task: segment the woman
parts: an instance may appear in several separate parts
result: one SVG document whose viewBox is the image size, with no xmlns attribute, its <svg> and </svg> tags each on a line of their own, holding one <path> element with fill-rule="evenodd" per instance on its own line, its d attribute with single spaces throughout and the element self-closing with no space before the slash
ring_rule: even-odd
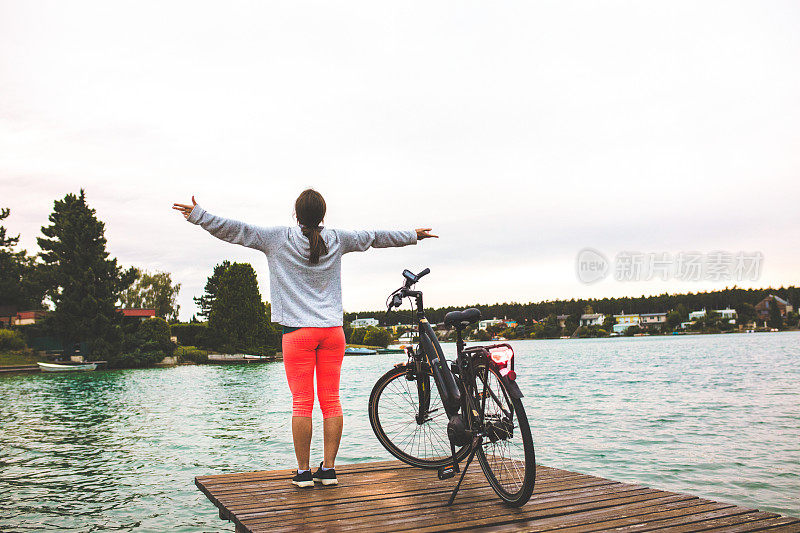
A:
<svg viewBox="0 0 800 533">
<path fill-rule="evenodd" d="M 301 487 L 312 487 L 315 481 L 327 485 L 338 484 L 334 467 L 342 432 L 343 421 L 339 392 L 340 371 L 345 347 L 341 293 L 341 256 L 347 252 L 364 251 L 371 247 L 380 248 L 406 246 L 436 235 L 430 234 L 431 228 L 402 231 L 348 231 L 321 227 L 326 211 L 326 204 L 321 194 L 311 188 L 300 193 L 295 203 L 295 217 L 299 226 L 259 227 L 212 215 L 199 206 L 192 196 L 192 205 L 174 203 L 173 208 L 181 212 L 189 222 L 199 225 L 219 239 L 260 250 L 266 255 L 269 266 L 272 320 L 283 326 L 282 345 L 284 365 L 293 400 L 292 432 L 298 469 L 291 483 Z M 310 470 L 310 446 L 312 433 L 313 379 L 316 368 L 318 402 L 323 413 L 324 443 L 324 458 L 314 475 Z"/>
</svg>

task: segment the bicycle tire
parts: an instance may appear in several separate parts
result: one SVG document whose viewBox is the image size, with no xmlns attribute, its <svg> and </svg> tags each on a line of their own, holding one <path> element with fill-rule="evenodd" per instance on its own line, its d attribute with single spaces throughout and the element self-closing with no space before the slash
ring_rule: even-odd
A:
<svg viewBox="0 0 800 533">
<path fill-rule="evenodd" d="M 408 464 L 422 468 L 435 469 L 452 463 L 452 453 L 447 435 L 448 418 L 445 412 L 430 370 L 426 368 L 422 371 L 428 379 L 431 397 L 430 408 L 435 415 L 422 424 L 417 424 L 415 405 L 420 404 L 416 385 L 412 388 L 406 378 L 406 365 L 390 369 L 375 384 L 369 398 L 369 419 L 374 433 L 386 450 L 396 458 Z M 469 446 L 464 446 L 457 450 L 456 455 L 459 461 L 463 460 L 469 452 Z M 388 396 L 395 393 L 405 397 L 403 403 Z M 400 435 L 403 429 L 413 430 L 414 436 Z"/>
<path fill-rule="evenodd" d="M 510 457 L 506 458 L 503 454 L 512 448 L 507 444 L 510 439 L 501 438 L 494 442 L 486 441 L 476 452 L 478 460 L 485 475 L 496 494 L 508 505 L 518 507 L 528 502 L 534 489 L 536 472 L 535 453 L 533 441 L 528 420 L 521 400 L 511 396 L 499 374 L 492 364 L 479 364 L 475 372 L 476 382 L 474 391 L 482 390 L 482 383 L 480 379 L 480 367 L 487 373 L 484 382 L 488 382 L 502 394 L 502 398 L 496 396 L 497 400 L 503 401 L 513 408 L 510 421 L 511 430 L 506 426 L 509 422 L 503 417 L 497 421 L 500 433 L 513 436 L 514 429 L 517 429 L 522 442 L 523 461 Z M 479 415 L 485 423 L 487 419 L 500 416 L 495 414 L 487 415 L 485 403 L 483 408 L 479 409 Z M 520 476 L 519 462 L 524 462 L 524 470 Z M 513 476 L 506 476 L 505 484 L 503 472 L 512 472 L 513 466 Z M 491 447 L 491 455 L 487 455 L 486 450 Z M 499 447 L 496 442 L 503 442 Z M 498 462 L 498 451 L 501 457 Z M 476 401 L 480 401 L 480 397 L 476 397 Z"/>
</svg>

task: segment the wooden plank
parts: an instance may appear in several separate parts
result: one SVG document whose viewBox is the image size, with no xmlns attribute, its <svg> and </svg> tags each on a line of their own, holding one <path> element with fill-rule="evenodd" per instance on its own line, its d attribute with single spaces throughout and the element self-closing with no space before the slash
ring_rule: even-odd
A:
<svg viewBox="0 0 800 533">
<path fill-rule="evenodd" d="M 559 528 L 559 531 L 585 531 L 587 524 L 604 524 L 603 527 L 614 527 L 603 521 L 612 511 L 618 513 L 621 506 L 617 506 L 576 513 L 566 516 L 561 515 L 549 518 L 539 519 L 532 523 L 513 523 L 502 526 L 494 526 L 472 530 L 477 532 L 544 531 Z M 699 512 L 710 505 L 725 505 L 698 499 L 689 495 L 676 495 L 656 498 L 627 504 L 624 507 L 624 515 L 628 518 L 616 518 L 621 522 L 638 522 L 643 517 L 653 516 L 658 513 L 671 512 L 681 510 L 685 513 Z M 622 516 L 621 512 L 618 516 Z"/>
<path fill-rule="evenodd" d="M 452 519 L 443 523 L 448 524 L 457 522 L 459 527 L 472 530 L 481 527 L 523 523 L 532 520 L 538 520 L 549 517 L 570 515 L 586 511 L 604 509 L 654 499 L 660 497 L 659 492 L 651 489 L 641 489 L 637 491 L 590 497 L 579 497 L 560 501 L 557 506 L 547 505 L 527 505 L 522 509 L 509 508 L 501 504 L 487 507 L 487 511 L 477 516 L 471 513 L 453 513 L 444 517 Z M 426 524 L 421 528 L 412 522 L 402 529 L 422 532 L 443 531 L 448 529 L 441 522 Z"/>
<path fill-rule="evenodd" d="M 280 470 L 282 471 L 246 473 L 249 477 L 241 477 L 237 474 L 230 474 L 211 476 L 200 476 L 195 478 L 195 482 L 215 491 L 238 490 L 244 487 L 254 486 L 259 483 L 267 484 L 271 486 L 274 481 L 285 481 L 285 485 L 290 485 L 289 481 L 294 474 L 295 470 Z M 408 478 L 425 478 L 430 477 L 437 479 L 435 470 L 416 468 L 405 465 L 399 468 L 392 468 L 390 464 L 385 466 L 373 468 L 365 467 L 358 469 L 352 469 L 344 467 L 337 467 L 337 476 L 341 479 L 343 475 L 348 478 L 349 482 L 371 479 L 374 472 L 384 472 L 397 473 Z M 554 469 L 537 468 L 537 483 L 555 478 L 580 476 L 589 477 L 597 477 Z"/>
<path fill-rule="evenodd" d="M 733 514 L 717 516 L 708 516 L 686 517 L 686 520 L 665 521 L 661 527 L 668 527 L 670 531 L 682 532 L 685 533 L 691 531 L 706 531 L 712 529 L 722 529 L 754 522 L 761 520 L 773 518 L 778 515 L 770 513 L 754 512 L 739 514 Z M 644 528 L 635 531 L 644 531 L 648 529 Z"/>
<path fill-rule="evenodd" d="M 673 524 L 692 522 L 724 516 L 731 516 L 743 514 L 748 511 L 732 505 L 713 502 L 689 504 L 683 501 L 684 505 L 651 507 L 643 509 L 641 513 L 632 512 L 629 508 L 606 510 L 600 521 L 591 524 L 591 528 L 573 526 L 559 531 L 573 533 L 580 531 L 599 531 L 612 529 L 616 531 L 647 531 L 669 527 Z M 541 529 L 535 528 L 527 531 L 544 531 Z"/>
<path fill-rule="evenodd" d="M 485 499 L 477 500 L 468 496 L 462 500 L 457 499 L 452 508 L 446 508 L 445 504 L 450 495 L 449 491 L 429 495 L 429 498 L 419 499 L 419 505 L 415 506 L 415 518 L 420 521 L 432 515 L 437 515 L 457 509 L 464 509 L 473 513 L 488 505 L 495 506 L 499 503 L 493 493 L 480 495 Z M 398 510 L 405 510 L 408 504 L 406 499 L 401 498 L 391 502 L 379 501 L 357 502 L 348 508 L 344 506 L 336 506 L 337 511 L 340 507 L 345 507 L 344 512 L 334 513 L 326 512 L 324 516 L 329 520 L 345 519 L 354 524 L 361 518 L 372 520 L 378 519 L 391 521 L 392 515 Z M 572 501 L 579 497 L 596 498 L 605 494 L 619 494 L 617 489 L 608 485 L 585 487 L 576 486 L 570 491 L 561 491 L 549 493 L 549 497 L 543 496 L 537 498 L 538 504 L 542 506 L 549 504 L 556 507 L 561 502 L 568 500 Z M 293 523 L 294 518 L 273 517 L 252 521 L 248 520 L 248 524 L 282 523 L 287 524 Z M 238 515 L 244 520 L 253 515 Z M 483 491 L 485 487 L 474 487 Z M 507 506 L 502 506 L 502 510 L 507 510 Z M 385 514 L 389 517 L 380 517 Z M 312 522 L 319 521 L 313 518 Z"/>
<path fill-rule="evenodd" d="M 800 519 L 792 517 L 776 516 L 778 517 L 766 518 L 754 521 L 749 521 L 734 525 L 726 525 L 709 529 L 704 529 L 701 531 L 722 531 L 734 533 L 756 531 L 777 531 L 796 532 L 800 531 Z"/>
<path fill-rule="evenodd" d="M 367 529 L 374 531 L 399 531 L 403 530 L 426 531 L 440 531 L 451 527 L 451 524 L 457 524 L 461 527 L 469 527 L 518 521 L 526 517 L 537 517 L 568 513 L 573 507 L 595 508 L 613 505 L 619 502 L 632 502 L 657 497 L 656 491 L 649 489 L 642 489 L 622 494 L 585 495 L 569 498 L 564 498 L 556 502 L 544 502 L 522 509 L 508 507 L 496 500 L 493 505 L 482 507 L 478 514 L 471 505 L 457 507 L 459 508 L 439 506 L 438 513 L 420 517 L 416 512 L 424 502 L 409 500 L 411 512 L 395 515 L 388 519 L 383 518 L 379 521 L 361 520 L 345 520 L 330 524 L 340 531 L 355 531 Z M 293 530 L 298 526 L 291 526 L 284 529 L 288 531 Z"/>
<path fill-rule="evenodd" d="M 452 480 L 443 482 L 438 479 L 435 471 L 418 469 L 394 471 L 389 469 L 376 470 L 354 473 L 337 473 L 341 483 L 345 483 L 349 486 L 355 486 L 368 483 L 372 483 L 377 479 L 394 479 L 403 481 L 411 485 L 417 482 L 433 479 L 440 483 L 449 483 L 454 485 L 456 481 Z M 220 494 L 233 494 L 239 492 L 252 492 L 256 489 L 268 490 L 292 487 L 290 480 L 292 473 L 284 477 L 266 480 L 256 479 L 246 482 L 228 483 L 195 481 L 202 483 L 206 488 Z M 582 477 L 586 478 L 603 479 L 580 474 L 569 473 L 562 475 L 545 474 L 537 477 L 537 483 L 546 483 L 552 480 Z"/>
<path fill-rule="evenodd" d="M 319 498 L 315 498 L 315 503 L 331 498 L 360 497 L 374 497 L 388 493 L 396 493 L 432 490 L 439 491 L 452 491 L 456 481 L 441 481 L 429 475 L 415 479 L 394 478 L 389 473 L 380 473 L 356 483 L 346 477 L 340 477 L 340 485 L 332 487 L 317 487 Z M 279 495 L 270 502 L 276 507 L 282 501 L 292 500 L 293 505 L 303 505 L 308 501 L 308 490 L 295 487 L 286 481 L 277 485 L 262 485 L 241 487 L 237 491 L 214 492 L 215 496 L 232 506 L 236 506 L 240 503 L 264 498 L 272 494 Z M 566 478 L 546 479 L 537 484 L 537 491 L 541 492 L 564 483 L 578 483 L 586 485 L 615 483 L 609 480 L 584 476 L 571 476 Z M 482 476 L 469 474 L 465 479 L 464 488 L 476 483 L 485 486 L 486 482 Z"/>
<path fill-rule="evenodd" d="M 268 480 L 271 479 L 281 479 L 292 476 L 296 473 L 294 469 L 284 469 L 282 470 L 245 472 L 208 475 L 204 476 L 197 476 L 194 480 L 207 484 L 215 481 L 223 483 L 234 483 L 260 479 Z M 361 472 L 369 470 L 389 469 L 394 470 L 400 469 L 425 470 L 413 467 L 404 463 L 394 460 L 369 463 L 356 463 L 338 466 L 337 471 L 344 473 L 350 473 Z"/>
<path fill-rule="evenodd" d="M 312 497 L 298 489 L 292 493 L 293 498 L 282 499 L 279 503 L 276 498 L 269 501 L 271 509 L 280 508 L 300 509 L 310 506 L 329 505 L 333 503 L 341 505 L 351 502 L 357 502 L 362 504 L 367 501 L 382 500 L 382 505 L 387 500 L 412 496 L 422 501 L 430 501 L 434 496 L 443 503 L 448 499 L 453 487 L 449 485 L 437 485 L 434 480 L 425 485 L 417 484 L 413 486 L 400 486 L 396 487 L 389 484 L 382 486 L 381 490 L 371 490 L 367 489 L 366 493 L 351 491 L 343 492 L 334 488 L 321 489 L 319 494 Z M 553 492 L 569 490 L 577 487 L 590 488 L 596 486 L 607 485 L 615 483 L 607 480 L 601 480 L 591 483 L 581 480 L 569 482 L 542 487 L 542 491 L 547 490 Z M 468 498 L 472 490 L 480 489 L 496 503 L 496 496 L 489 488 L 484 480 L 480 478 L 471 478 L 462 485 L 463 497 Z M 253 500 L 229 502 L 223 499 L 224 503 L 239 516 L 244 516 L 253 508 L 252 504 Z M 257 501 L 257 508 L 262 509 L 264 505 Z M 327 493 L 333 496 L 326 497 Z"/>
</svg>

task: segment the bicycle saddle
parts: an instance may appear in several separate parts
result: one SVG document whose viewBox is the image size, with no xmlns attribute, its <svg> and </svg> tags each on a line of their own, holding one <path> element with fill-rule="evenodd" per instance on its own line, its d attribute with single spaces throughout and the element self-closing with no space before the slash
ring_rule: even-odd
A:
<svg viewBox="0 0 800 533">
<path fill-rule="evenodd" d="M 452 311 L 446 314 L 444 321 L 446 326 L 451 326 L 462 327 L 481 319 L 481 313 L 479 309 L 473 308 L 469 308 L 458 311 Z"/>
</svg>

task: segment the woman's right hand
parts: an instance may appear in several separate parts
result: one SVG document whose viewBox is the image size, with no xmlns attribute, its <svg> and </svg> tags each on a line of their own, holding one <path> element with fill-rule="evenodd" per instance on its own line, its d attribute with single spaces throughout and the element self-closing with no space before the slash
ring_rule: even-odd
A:
<svg viewBox="0 0 800 533">
<path fill-rule="evenodd" d="M 438 236 L 433 234 L 429 233 L 432 229 L 433 228 L 419 228 L 415 230 L 417 234 L 417 239 L 420 240 L 427 238 L 438 238 Z"/>
<path fill-rule="evenodd" d="M 193 209 L 197 204 L 195 200 L 194 196 L 192 196 L 192 205 L 188 205 L 184 204 L 174 203 L 172 208 L 182 213 L 186 219 L 188 219 Z"/>
</svg>

